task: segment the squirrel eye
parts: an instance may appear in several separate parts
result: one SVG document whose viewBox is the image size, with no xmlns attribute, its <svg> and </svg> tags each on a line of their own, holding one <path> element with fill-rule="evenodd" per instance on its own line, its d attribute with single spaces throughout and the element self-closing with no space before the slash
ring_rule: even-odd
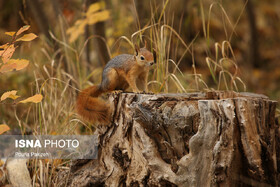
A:
<svg viewBox="0 0 280 187">
<path fill-rule="evenodd" d="M 144 56 L 141 56 L 140 58 L 141 60 L 145 60 Z"/>
</svg>

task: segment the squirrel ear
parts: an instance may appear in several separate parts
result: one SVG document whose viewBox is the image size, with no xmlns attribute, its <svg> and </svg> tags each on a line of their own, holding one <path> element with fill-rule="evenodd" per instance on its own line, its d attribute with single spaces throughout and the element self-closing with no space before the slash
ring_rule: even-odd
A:
<svg viewBox="0 0 280 187">
<path fill-rule="evenodd" d="M 136 44 L 134 46 L 136 54 L 137 57 L 140 50 L 139 46 Z"/>
</svg>

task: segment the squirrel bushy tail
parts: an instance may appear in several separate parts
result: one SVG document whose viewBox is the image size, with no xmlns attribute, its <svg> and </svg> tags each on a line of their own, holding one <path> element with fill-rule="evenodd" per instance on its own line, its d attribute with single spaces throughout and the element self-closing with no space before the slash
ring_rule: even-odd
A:
<svg viewBox="0 0 280 187">
<path fill-rule="evenodd" d="M 77 103 L 76 105 L 78 114 L 81 116 L 86 120 L 92 122 L 96 122 L 104 124 L 108 124 L 110 116 L 110 106 L 100 99 L 97 97 L 103 93 L 99 85 L 95 85 L 83 90 L 82 90 L 77 99 Z"/>
</svg>

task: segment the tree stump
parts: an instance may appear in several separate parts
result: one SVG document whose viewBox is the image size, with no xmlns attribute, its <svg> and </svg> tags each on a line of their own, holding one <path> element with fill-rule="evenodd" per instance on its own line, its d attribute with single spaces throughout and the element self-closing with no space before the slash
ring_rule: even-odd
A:
<svg viewBox="0 0 280 187">
<path fill-rule="evenodd" d="M 275 123 L 275 111 L 277 102 L 269 100 L 266 96 L 249 93 L 223 92 L 209 92 L 207 93 L 173 94 L 160 94 L 156 95 L 127 93 L 122 93 L 111 95 L 109 100 L 113 108 L 112 123 L 107 126 L 99 126 L 97 132 L 99 136 L 99 154 L 97 160 L 76 160 L 69 172 L 61 172 L 58 181 L 59 186 L 121 186 L 278 186 L 277 155 L 276 145 L 278 146 L 276 135 L 278 127 Z"/>
</svg>

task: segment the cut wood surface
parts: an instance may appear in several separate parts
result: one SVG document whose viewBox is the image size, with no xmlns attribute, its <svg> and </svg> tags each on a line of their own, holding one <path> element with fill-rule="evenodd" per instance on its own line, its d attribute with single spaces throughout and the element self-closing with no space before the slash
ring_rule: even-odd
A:
<svg viewBox="0 0 280 187">
<path fill-rule="evenodd" d="M 209 92 L 205 93 L 173 94 L 159 94 L 155 95 L 128 93 L 119 93 L 110 96 L 109 101 L 112 105 L 113 111 L 111 124 L 106 126 L 99 126 L 96 132 L 99 136 L 99 155 L 97 160 L 75 160 L 70 171 L 61 171 L 57 181 L 59 186 L 130 186 L 278 186 L 278 165 L 277 161 L 279 150 L 275 148 L 279 146 L 278 127 L 275 123 L 275 111 L 277 102 L 269 100 L 266 96 L 249 93 L 223 92 Z"/>
</svg>

